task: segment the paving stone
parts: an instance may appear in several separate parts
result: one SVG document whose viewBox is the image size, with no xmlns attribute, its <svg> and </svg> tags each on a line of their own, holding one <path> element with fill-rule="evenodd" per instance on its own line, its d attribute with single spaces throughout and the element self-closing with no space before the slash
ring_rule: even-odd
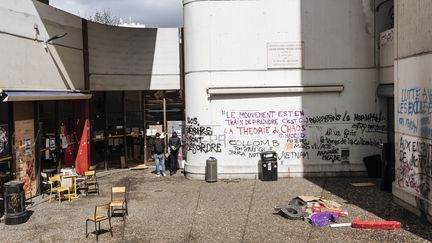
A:
<svg viewBox="0 0 432 243">
<path fill-rule="evenodd" d="M 265 182 L 257 180 L 228 180 L 211 183 L 189 180 L 180 173 L 165 177 L 155 177 L 150 168 L 146 170 L 116 170 L 99 173 L 100 194 L 81 195 L 78 199 L 60 204 L 58 202 L 48 203 L 46 198 L 37 197 L 27 209 L 32 212 L 30 219 L 22 225 L 7 225 L 0 223 L 0 242 L 95 242 L 94 234 L 85 239 L 85 219 L 93 214 L 95 205 L 110 202 L 110 187 L 124 185 L 128 187 L 128 197 L 129 215 L 125 221 L 120 217 L 112 217 L 113 237 L 107 232 L 102 232 L 99 238 L 100 242 L 427 242 L 432 240 L 432 228 L 430 224 L 393 203 L 391 193 L 379 191 L 379 181 L 366 178 L 294 178 Z M 349 222 L 355 218 L 366 220 L 396 220 L 402 222 L 403 230 L 371 230 L 347 228 L 314 228 L 307 221 L 286 219 L 277 214 L 273 207 L 280 203 L 286 202 L 299 195 L 306 195 L 322 197 L 339 203 L 349 212 L 349 216 L 341 219 L 341 222 Z M 353 187 L 351 182 L 373 182 L 376 186 L 368 187 Z M 102 228 L 107 230 L 107 224 L 103 221 Z M 90 224 L 89 230 L 94 231 L 94 225 Z"/>
</svg>

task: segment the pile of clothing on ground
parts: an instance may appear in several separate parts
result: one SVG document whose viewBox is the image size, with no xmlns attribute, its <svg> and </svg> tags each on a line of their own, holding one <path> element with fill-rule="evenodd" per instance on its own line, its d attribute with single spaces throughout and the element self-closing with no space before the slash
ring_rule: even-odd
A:
<svg viewBox="0 0 432 243">
<path fill-rule="evenodd" d="M 286 203 L 275 206 L 274 209 L 282 216 L 288 219 L 295 220 L 300 219 L 308 221 L 312 226 L 319 227 L 323 227 L 330 224 L 330 227 L 350 227 L 357 228 L 380 229 L 398 229 L 401 227 L 400 222 L 394 221 L 363 221 L 356 219 L 352 220 L 352 222 L 343 223 L 339 223 L 341 218 L 348 216 L 348 212 L 341 209 L 342 205 L 336 202 L 329 200 L 312 196 L 299 196 Z M 330 222 L 334 222 L 331 225 Z"/>
</svg>

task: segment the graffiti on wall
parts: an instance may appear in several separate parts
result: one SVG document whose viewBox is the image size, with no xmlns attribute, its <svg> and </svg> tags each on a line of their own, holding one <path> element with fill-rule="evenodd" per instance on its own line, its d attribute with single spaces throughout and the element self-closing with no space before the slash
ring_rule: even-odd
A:
<svg viewBox="0 0 432 243">
<path fill-rule="evenodd" d="M 237 110 L 222 110 L 220 126 L 201 125 L 197 117 L 188 117 L 185 125 L 186 137 L 186 149 L 193 154 L 202 153 L 224 153 L 229 156 L 247 159 L 253 158 L 258 159 L 261 152 L 272 150 L 278 152 L 278 159 L 283 161 L 298 160 L 316 160 L 333 162 L 340 162 L 349 161 L 349 149 L 355 146 L 364 146 L 376 148 L 381 148 L 383 135 L 386 131 L 386 120 L 382 113 L 352 113 L 345 111 L 340 113 L 336 112 L 319 115 L 309 115 L 306 111 L 299 109 L 291 110 L 271 110 L 259 111 Z M 342 151 L 348 152 L 343 155 Z"/>
<path fill-rule="evenodd" d="M 399 132 L 404 134 L 399 137 L 397 158 L 396 163 L 396 178 L 398 187 L 405 189 L 422 198 L 430 199 L 430 187 L 432 180 L 432 141 L 429 140 L 432 138 L 432 130 L 430 117 L 432 114 L 432 89 L 425 87 L 407 87 L 399 90 L 397 105 L 397 117 L 396 121 L 399 126 Z"/>
<path fill-rule="evenodd" d="M 237 140 L 233 139 L 235 140 L 229 140 L 228 143 L 230 146 L 228 153 L 230 155 L 234 155 L 236 156 L 252 158 L 259 157 L 260 153 L 266 151 L 272 150 L 280 146 L 279 140 Z"/>
<path fill-rule="evenodd" d="M 35 162 L 34 159 L 30 159 L 32 160 L 27 160 L 24 164 L 25 168 L 24 170 L 25 172 L 23 176 L 20 176 L 19 180 L 23 182 L 24 182 L 24 191 L 27 192 L 31 192 L 32 190 L 35 185 L 34 181 L 35 183 L 36 178 L 34 164 L 35 166 Z"/>
<path fill-rule="evenodd" d="M 380 113 L 354 113 L 344 112 L 310 116 L 303 110 L 244 111 L 223 110 L 221 114 L 221 129 L 228 139 L 227 148 L 229 155 L 250 158 L 258 157 L 261 152 L 269 150 L 278 151 L 279 160 L 306 159 L 315 158 L 321 160 L 334 162 L 339 161 L 347 161 L 347 158 L 342 158 L 342 150 L 354 146 L 368 146 L 381 148 L 383 140 L 374 135 L 386 132 L 385 117 Z"/>
<path fill-rule="evenodd" d="M 430 182 L 432 178 L 432 142 L 402 135 L 399 137 L 399 151 L 396 172 L 396 179 L 398 186 L 412 191 L 416 194 L 428 199 L 430 192 Z"/>
<path fill-rule="evenodd" d="M 212 127 L 208 126 L 201 125 L 196 117 L 192 118 L 188 117 L 186 123 L 185 129 L 186 135 L 186 150 L 194 154 L 199 153 L 217 153 L 222 152 L 222 147 L 225 146 L 225 137 L 223 134 L 219 135 L 214 135 Z"/>
<path fill-rule="evenodd" d="M 400 90 L 397 110 L 398 114 L 398 122 L 399 126 L 405 129 L 409 133 L 414 135 L 418 135 L 422 137 L 432 138 L 432 129 L 430 126 L 430 116 L 432 113 L 432 89 L 428 88 L 405 88 Z"/>
<path fill-rule="evenodd" d="M 24 183 L 24 191 L 27 193 L 34 193 L 36 188 L 36 180 L 35 163 L 35 159 L 33 151 L 34 149 L 34 144 L 31 139 L 27 138 L 22 139 L 18 141 L 18 145 L 16 149 L 16 157 L 18 162 L 17 166 L 18 170 L 17 173 L 18 179 Z"/>
<path fill-rule="evenodd" d="M 306 128 L 307 120 L 302 110 L 288 110 L 286 111 L 222 111 L 222 123 L 225 128 L 224 131 L 225 134 L 241 136 L 267 136 L 271 135 L 286 138 L 302 138 L 306 137 Z"/>
</svg>

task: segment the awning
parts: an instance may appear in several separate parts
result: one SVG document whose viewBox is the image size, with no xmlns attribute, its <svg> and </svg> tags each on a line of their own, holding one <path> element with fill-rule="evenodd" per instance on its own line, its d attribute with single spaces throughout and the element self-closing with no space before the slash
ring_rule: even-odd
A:
<svg viewBox="0 0 432 243">
<path fill-rule="evenodd" d="M 33 101 L 56 100 L 74 100 L 87 99 L 91 99 L 92 95 L 87 93 L 68 91 L 0 91 L 0 100 L 3 102 L 29 101 Z"/>
</svg>

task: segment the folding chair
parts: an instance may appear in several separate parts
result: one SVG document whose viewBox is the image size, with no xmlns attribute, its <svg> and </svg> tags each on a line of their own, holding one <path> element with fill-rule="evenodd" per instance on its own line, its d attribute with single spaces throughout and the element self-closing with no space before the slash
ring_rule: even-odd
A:
<svg viewBox="0 0 432 243">
<path fill-rule="evenodd" d="M 50 191 L 49 203 L 51 203 L 52 194 L 55 193 L 57 193 L 59 204 L 61 203 L 61 195 L 63 192 L 63 196 L 67 191 L 68 199 L 70 202 L 70 188 L 62 185 L 62 181 L 59 175 L 56 175 L 52 177 L 49 177 Z"/>
<path fill-rule="evenodd" d="M 94 222 L 95 226 L 96 241 L 98 241 L 98 237 L 100 229 L 100 223 L 103 221 L 108 220 L 109 222 L 109 231 L 112 237 L 113 235 L 112 230 L 111 219 L 110 204 L 109 203 L 105 204 L 96 206 L 95 207 L 94 215 L 86 220 L 86 237 L 87 239 L 89 234 L 88 231 L 88 223 L 89 221 Z M 104 213 L 102 212 L 107 212 L 106 216 L 100 214 Z"/>
<path fill-rule="evenodd" d="M 111 213 L 114 214 L 115 211 L 121 211 L 123 216 L 123 220 L 125 220 L 125 216 L 128 215 L 127 200 L 127 194 L 126 187 L 112 187 L 111 192 L 111 201 L 110 205 L 111 209 Z"/>
<path fill-rule="evenodd" d="M 90 186 L 94 186 L 94 190 L 98 193 L 99 196 L 99 187 L 96 176 L 96 172 L 94 170 L 92 171 L 88 171 L 84 172 L 84 182 L 86 193 L 87 196 L 89 191 L 90 187 Z"/>
</svg>

